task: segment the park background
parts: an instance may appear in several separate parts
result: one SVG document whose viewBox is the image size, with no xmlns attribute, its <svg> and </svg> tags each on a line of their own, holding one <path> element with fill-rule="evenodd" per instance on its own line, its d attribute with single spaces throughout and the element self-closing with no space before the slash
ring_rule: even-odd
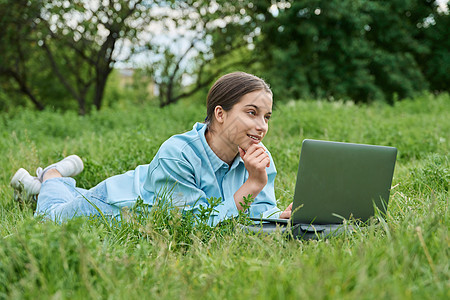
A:
<svg viewBox="0 0 450 300">
<path fill-rule="evenodd" d="M 174 298 L 353 298 L 445 299 L 450 297 L 448 210 L 450 127 L 450 73 L 448 1 L 393 0 L 389 1 L 118 1 L 18 1 L 0 0 L 0 215 L 0 298 Z M 274 90 L 274 112 L 265 144 L 271 151 L 277 168 L 276 195 L 281 208 L 292 200 L 301 141 L 306 138 L 395 146 L 399 149 L 388 214 L 376 217 L 351 235 L 313 241 L 288 240 L 280 234 L 269 236 L 253 236 L 241 231 L 234 220 L 220 227 L 193 226 L 193 221 L 163 207 L 142 213 L 128 212 L 124 223 L 115 224 L 101 218 L 79 218 L 60 225 L 33 217 L 33 203 L 16 203 L 8 181 L 20 166 L 32 171 L 75 152 L 84 159 L 86 169 L 76 179 L 81 187 L 90 188 L 105 178 L 150 162 L 163 141 L 172 135 L 189 130 L 194 122 L 204 120 L 207 89 L 219 76 L 236 69 L 253 73 L 265 79 Z"/>
</svg>

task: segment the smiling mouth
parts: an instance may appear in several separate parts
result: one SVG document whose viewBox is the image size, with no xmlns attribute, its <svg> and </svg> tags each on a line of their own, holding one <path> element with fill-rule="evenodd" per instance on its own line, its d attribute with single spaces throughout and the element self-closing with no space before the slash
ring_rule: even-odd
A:
<svg viewBox="0 0 450 300">
<path fill-rule="evenodd" d="M 246 135 L 255 141 L 258 142 L 260 142 L 261 138 L 262 137 L 251 135 Z"/>
</svg>

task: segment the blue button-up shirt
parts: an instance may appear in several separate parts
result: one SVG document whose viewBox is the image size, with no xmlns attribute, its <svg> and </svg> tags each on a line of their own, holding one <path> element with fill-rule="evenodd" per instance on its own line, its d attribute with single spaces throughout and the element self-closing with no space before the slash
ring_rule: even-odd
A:
<svg viewBox="0 0 450 300">
<path fill-rule="evenodd" d="M 222 220 L 239 215 L 234 199 L 235 193 L 249 177 L 242 158 L 238 155 L 230 166 L 219 158 L 208 145 L 205 137 L 206 125 L 202 123 L 196 123 L 191 131 L 173 136 L 163 143 L 156 155 L 150 164 L 138 166 L 135 170 L 106 179 L 106 184 L 109 203 L 120 207 L 133 206 L 139 196 L 147 204 L 152 205 L 157 201 L 158 197 L 169 196 L 174 206 L 197 213 L 201 205 L 208 205 L 208 199 L 212 197 L 221 198 L 221 203 L 217 206 L 209 221 L 209 225 L 214 225 Z M 278 217 L 280 212 L 276 205 L 274 186 L 276 171 L 272 157 L 268 151 L 270 159 L 270 166 L 266 169 L 268 176 L 268 183 L 255 199 L 249 208 L 250 216 Z"/>
</svg>

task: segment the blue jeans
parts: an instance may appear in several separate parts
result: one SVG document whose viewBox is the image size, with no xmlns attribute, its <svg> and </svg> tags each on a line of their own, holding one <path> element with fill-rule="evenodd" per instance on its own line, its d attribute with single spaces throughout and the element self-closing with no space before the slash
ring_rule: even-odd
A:
<svg viewBox="0 0 450 300">
<path fill-rule="evenodd" d="M 114 217 L 120 217 L 120 208 L 111 204 L 107 203 L 107 191 L 104 181 L 89 190 L 75 187 L 76 183 L 73 178 L 63 177 L 47 179 L 41 187 L 37 202 L 36 215 L 42 215 L 54 221 L 61 221 L 78 216 L 100 215 L 99 209 L 105 216 Z"/>
</svg>

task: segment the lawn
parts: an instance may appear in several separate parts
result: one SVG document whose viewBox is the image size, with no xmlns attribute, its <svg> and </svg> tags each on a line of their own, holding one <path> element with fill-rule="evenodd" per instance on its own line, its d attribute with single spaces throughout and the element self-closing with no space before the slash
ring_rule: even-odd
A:
<svg viewBox="0 0 450 300">
<path fill-rule="evenodd" d="M 33 206 L 16 203 L 8 181 L 20 166 L 32 172 L 39 166 L 44 166 L 71 154 L 78 154 L 85 161 L 85 170 L 76 178 L 79 186 L 89 188 L 108 177 L 150 162 L 163 141 L 174 134 L 190 130 L 195 122 L 205 120 L 205 107 L 202 103 L 192 100 L 161 109 L 151 105 L 118 105 L 84 117 L 71 113 L 21 111 L 14 114 L 0 114 L 0 288 L 0 299 L 44 298 L 65 299 L 87 298 L 130 299 L 145 298 L 314 299 L 450 299 L 449 218 L 448 208 L 450 129 L 450 95 L 435 96 L 426 94 L 413 99 L 397 102 L 392 106 L 382 103 L 356 105 L 350 102 L 298 101 L 276 103 L 265 144 L 271 152 L 277 168 L 276 195 L 281 207 L 285 207 L 292 199 L 302 140 L 306 138 L 393 146 L 399 148 L 387 216 L 372 219 L 370 225 L 359 228 L 353 233 L 333 238 L 307 241 L 287 239 L 280 234 L 256 236 L 243 232 L 233 221 L 216 228 L 192 225 L 192 218 L 182 216 L 175 211 L 168 213 L 161 208 L 140 213 L 128 211 L 122 223 L 112 223 L 99 218 L 78 218 L 62 224 L 55 224 L 33 216 Z"/>
</svg>

